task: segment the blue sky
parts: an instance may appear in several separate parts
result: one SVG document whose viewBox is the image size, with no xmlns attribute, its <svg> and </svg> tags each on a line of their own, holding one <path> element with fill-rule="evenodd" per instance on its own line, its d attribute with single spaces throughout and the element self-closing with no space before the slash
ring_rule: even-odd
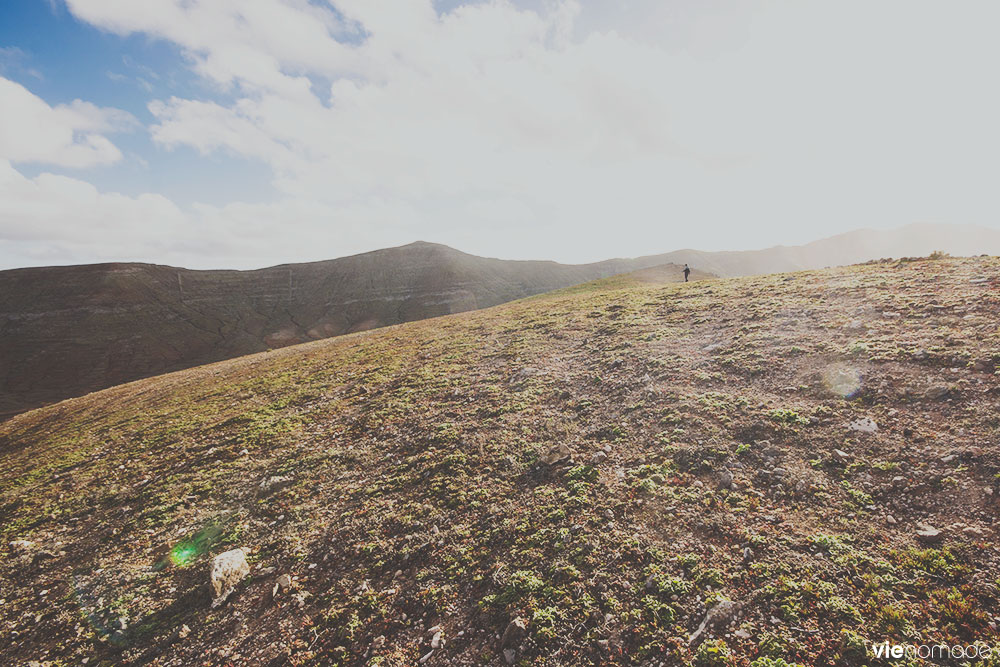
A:
<svg viewBox="0 0 1000 667">
<path fill-rule="evenodd" d="M 224 93 L 190 71 L 179 48 L 169 42 L 140 34 L 118 36 L 78 20 L 58 0 L 7 0 L 0 9 L 0 44 L 4 50 L 0 74 L 20 83 L 52 105 L 84 99 L 103 107 L 112 107 L 128 111 L 146 126 L 154 120 L 146 107 L 151 98 L 172 96 L 225 98 Z M 147 132 L 133 131 L 117 135 L 115 142 L 126 156 L 119 163 L 87 169 L 87 180 L 100 188 L 135 196 L 155 190 L 179 201 L 202 201 L 221 204 L 247 196 L 267 197 L 270 175 L 268 167 L 222 154 L 200 155 L 188 146 L 169 151 L 157 150 Z M 24 166 L 22 173 L 35 176 L 49 167 L 41 163 Z M 225 179 L 214 178 L 221 170 L 232 176 Z"/>
<path fill-rule="evenodd" d="M 249 267 L 326 258 L 424 239 L 491 256 L 587 261 L 691 247 L 724 250 L 799 243 L 861 227 L 893 227 L 920 221 L 997 225 L 1000 99 L 991 82 L 1000 49 L 992 34 L 1000 9 L 986 0 L 948 6 L 932 1 L 733 1 L 511 2 L 312 0 L 6 0 L 0 14 L 0 267 L 133 259 L 200 267 Z"/>
</svg>

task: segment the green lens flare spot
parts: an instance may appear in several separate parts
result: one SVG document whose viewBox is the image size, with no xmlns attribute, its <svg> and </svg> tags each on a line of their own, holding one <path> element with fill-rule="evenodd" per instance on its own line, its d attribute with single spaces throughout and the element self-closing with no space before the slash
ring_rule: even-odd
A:
<svg viewBox="0 0 1000 667">
<path fill-rule="evenodd" d="M 177 567 L 184 567 L 194 560 L 198 553 L 196 546 L 188 543 L 181 543 L 174 547 L 170 553 L 170 559 L 173 565 Z"/>
</svg>

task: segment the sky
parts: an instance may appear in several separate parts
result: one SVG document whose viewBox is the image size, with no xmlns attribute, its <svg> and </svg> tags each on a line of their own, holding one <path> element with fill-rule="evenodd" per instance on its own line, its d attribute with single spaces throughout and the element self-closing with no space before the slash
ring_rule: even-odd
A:
<svg viewBox="0 0 1000 667">
<path fill-rule="evenodd" d="M 107 261 L 143 261 L 199 268 L 248 268 L 337 257 L 425 239 L 484 256 L 581 262 L 691 248 L 722 250 L 798 244 L 857 228 L 892 228 L 919 221 L 1000 226 L 1000 89 L 998 85 L 1000 3 L 990 0 L 945 3 L 938 0 L 592 0 L 487 1 L 367 0 L 6 0 L 0 4 L 0 268 Z"/>
</svg>

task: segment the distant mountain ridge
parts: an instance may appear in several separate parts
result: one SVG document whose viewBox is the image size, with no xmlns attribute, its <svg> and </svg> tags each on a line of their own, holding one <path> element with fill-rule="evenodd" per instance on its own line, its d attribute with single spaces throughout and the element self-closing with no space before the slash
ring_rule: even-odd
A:
<svg viewBox="0 0 1000 667">
<path fill-rule="evenodd" d="M 1000 232 L 983 228 L 946 225 L 913 225 L 893 231 L 860 230 L 800 246 L 726 252 L 681 250 L 663 254 L 578 265 L 477 257 L 442 245 L 420 242 L 327 261 L 283 265 L 250 271 L 194 270 L 142 263 L 120 263 L 16 269 L 0 272 L 0 419 L 45 404 L 136 379 L 296 343 L 420 319 L 482 308 L 583 282 L 655 267 L 656 280 L 682 280 L 681 266 L 688 262 L 700 278 L 706 275 L 731 276 L 799 270 L 859 262 L 887 256 L 925 255 L 937 249 L 954 254 L 1000 254 Z"/>
<path fill-rule="evenodd" d="M 0 418 L 55 401 L 145 377 L 273 348 L 372 328 L 481 308 L 651 265 L 657 260 L 615 260 L 583 265 L 567 265 L 543 261 L 513 261 L 476 257 L 439 244 L 421 242 L 328 261 L 277 266 L 253 271 L 201 271 L 151 264 L 121 263 L 18 269 L 0 272 Z M 674 280 L 682 280 L 681 267 L 673 267 Z"/>
<path fill-rule="evenodd" d="M 722 277 L 729 277 L 813 269 L 854 264 L 886 257 L 926 256 L 935 251 L 942 251 L 955 256 L 1000 255 L 1000 230 L 971 225 L 916 223 L 889 230 L 859 229 L 798 246 L 777 246 L 759 250 L 710 252 L 686 249 L 654 256 L 661 263 L 687 264 Z"/>
</svg>

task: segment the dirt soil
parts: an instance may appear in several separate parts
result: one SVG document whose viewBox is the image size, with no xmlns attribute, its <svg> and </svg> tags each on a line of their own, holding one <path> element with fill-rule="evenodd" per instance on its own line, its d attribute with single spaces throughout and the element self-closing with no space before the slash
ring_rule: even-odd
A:
<svg viewBox="0 0 1000 667">
<path fill-rule="evenodd" d="M 663 285 L 613 278 L 492 308 L 309 343 L 134 382 L 23 414 L 0 425 L 0 663 L 15 665 L 409 665 L 731 665 L 865 665 L 870 643 L 998 643 L 1000 416 L 1000 260 L 938 258 L 883 262 L 832 270 Z M 251 570 L 224 602 L 213 607 L 209 576 L 211 558 L 235 548 L 246 548 Z"/>
</svg>

